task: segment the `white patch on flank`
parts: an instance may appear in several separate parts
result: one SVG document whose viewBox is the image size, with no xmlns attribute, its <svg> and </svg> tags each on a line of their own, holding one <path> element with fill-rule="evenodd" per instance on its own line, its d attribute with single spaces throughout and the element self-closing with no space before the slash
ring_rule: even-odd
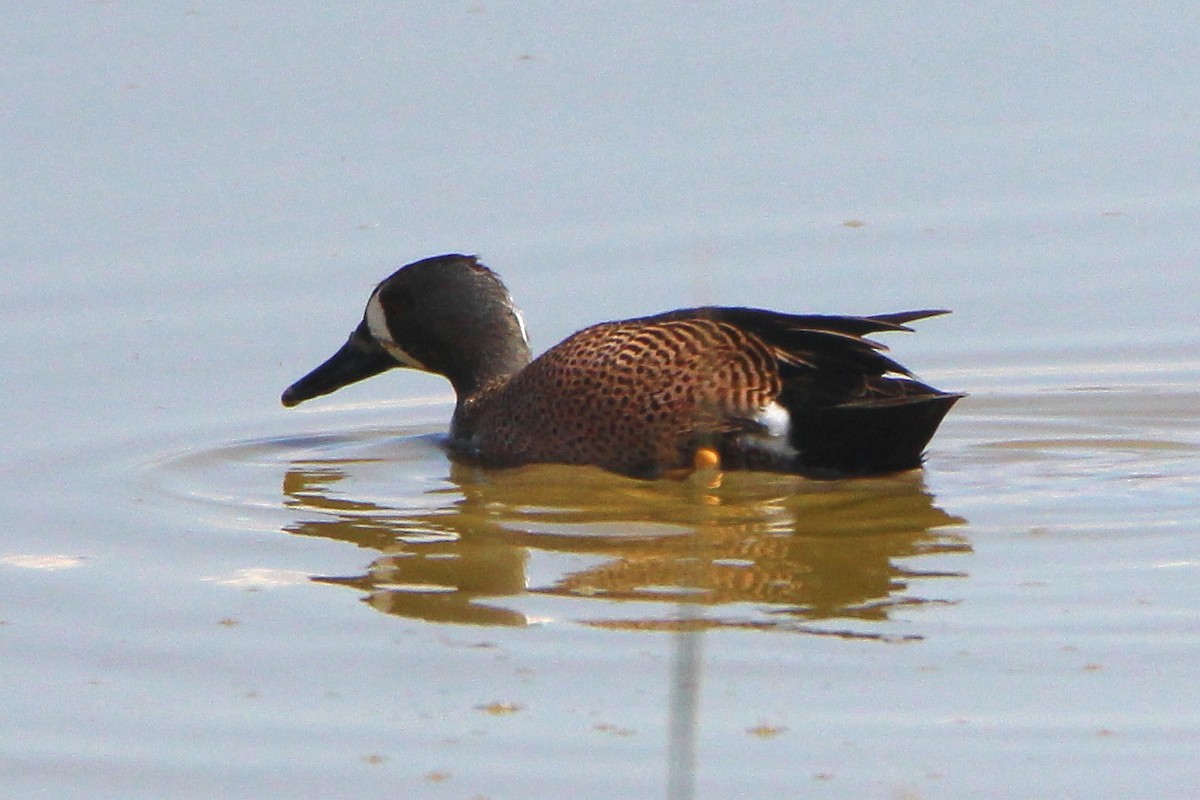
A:
<svg viewBox="0 0 1200 800">
<path fill-rule="evenodd" d="M 380 345 L 402 366 L 419 370 L 428 371 L 425 365 L 413 357 L 393 340 L 387 320 L 386 312 L 380 300 L 378 290 L 371 297 L 368 302 L 365 315 L 368 329 L 375 340 Z"/>
<path fill-rule="evenodd" d="M 759 412 L 755 418 L 756 422 L 763 426 L 764 431 L 752 436 L 755 441 L 755 445 L 761 449 L 785 457 L 791 457 L 796 455 L 796 451 L 789 442 L 789 436 L 791 424 L 790 414 L 785 407 L 776 402 L 771 402 Z"/>
</svg>

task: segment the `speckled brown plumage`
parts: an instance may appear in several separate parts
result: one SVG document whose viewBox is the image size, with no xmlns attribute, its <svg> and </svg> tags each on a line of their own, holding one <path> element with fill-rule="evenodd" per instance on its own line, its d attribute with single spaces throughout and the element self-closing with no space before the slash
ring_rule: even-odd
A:
<svg viewBox="0 0 1200 800">
<path fill-rule="evenodd" d="M 640 320 L 599 324 L 576 333 L 541 356 L 507 382 L 473 402 L 455 422 L 470 453 L 493 463 L 555 462 L 596 465 L 626 474 L 649 475 L 688 464 L 696 443 L 713 436 L 747 428 L 756 412 L 780 394 L 781 386 L 775 360 L 764 343 L 733 326 L 708 319 Z"/>
<path fill-rule="evenodd" d="M 863 317 L 784 314 L 760 309 L 719 307 L 687 309 L 584 328 L 531 362 L 520 315 L 498 277 L 472 257 L 449 254 L 405 266 L 378 286 L 370 299 L 364 319 L 339 352 L 284 392 L 283 403 L 290 406 L 398 365 L 445 374 L 458 395 L 449 441 L 456 454 L 500 467 L 543 462 L 596 465 L 620 473 L 649 478 L 689 464 L 698 447 L 716 449 L 724 468 L 763 469 L 825 476 L 889 472 L 919 466 L 924 446 L 958 397 L 918 382 L 867 335 L 908 329 L 906 323 L 945 312 L 919 311 Z"/>
</svg>

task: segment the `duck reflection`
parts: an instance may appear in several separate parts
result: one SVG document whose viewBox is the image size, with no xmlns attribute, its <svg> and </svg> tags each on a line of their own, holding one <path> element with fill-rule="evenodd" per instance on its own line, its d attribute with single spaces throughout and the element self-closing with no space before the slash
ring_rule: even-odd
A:
<svg viewBox="0 0 1200 800">
<path fill-rule="evenodd" d="M 937 508 L 917 472 L 885 478 L 821 483 L 787 476 L 732 473 L 717 490 L 695 482 L 641 482 L 586 468 L 544 466 L 490 472 L 453 463 L 449 477 L 399 506 L 372 498 L 369 485 L 360 493 L 355 478 L 363 462 L 331 460 L 294 462 L 284 476 L 283 491 L 287 505 L 312 515 L 284 529 L 289 533 L 349 542 L 378 553 L 364 575 L 315 577 L 322 583 L 354 587 L 379 611 L 431 621 L 492 625 L 529 625 L 518 598 L 536 595 L 626 602 L 625 607 L 580 606 L 584 621 L 608 627 L 668 628 L 680 625 L 675 605 L 680 601 L 714 607 L 698 620 L 705 626 L 792 627 L 830 619 L 884 620 L 897 605 L 948 601 L 912 594 L 913 580 L 962 575 L 957 571 L 919 570 L 913 556 L 971 551 L 953 528 L 964 521 Z"/>
</svg>

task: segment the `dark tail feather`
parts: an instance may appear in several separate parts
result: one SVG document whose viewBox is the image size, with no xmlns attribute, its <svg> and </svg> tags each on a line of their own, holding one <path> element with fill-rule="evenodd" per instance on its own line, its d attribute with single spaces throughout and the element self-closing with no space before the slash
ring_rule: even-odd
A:
<svg viewBox="0 0 1200 800">
<path fill-rule="evenodd" d="M 898 392 L 890 396 L 877 396 L 820 407 L 794 408 L 791 442 L 799 453 L 797 471 L 815 477 L 828 477 L 883 474 L 920 467 L 925 448 L 949 410 L 964 395 L 944 392 L 913 380 L 889 379 Z"/>
<path fill-rule="evenodd" d="M 922 310 L 909 311 L 875 315 L 871 315 L 868 319 L 880 322 L 903 326 L 911 322 L 952 313 L 946 309 L 926 309 Z"/>
</svg>

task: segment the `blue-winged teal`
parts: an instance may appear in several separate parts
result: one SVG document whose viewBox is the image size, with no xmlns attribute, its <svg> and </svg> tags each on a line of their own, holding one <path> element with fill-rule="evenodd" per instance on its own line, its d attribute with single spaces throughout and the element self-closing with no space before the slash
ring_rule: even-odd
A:
<svg viewBox="0 0 1200 800">
<path fill-rule="evenodd" d="M 762 469 L 823 477 L 888 473 L 920 466 L 923 450 L 959 394 L 943 392 L 913 379 L 908 370 L 883 354 L 881 345 L 864 337 L 871 333 L 908 330 L 905 323 L 946 312 L 926 310 L 863 317 L 786 314 L 751 308 L 703 307 L 596 325 L 580 330 L 533 361 L 521 315 L 498 276 L 470 256 L 449 254 L 404 266 L 378 286 L 368 301 L 363 320 L 336 354 L 284 391 L 281 402 L 289 407 L 397 366 L 444 375 L 458 394 L 449 439 L 454 453 L 496 466 L 542 463 L 589 464 L 632 476 L 650 477 L 705 461 L 706 455 L 726 469 Z"/>
</svg>

